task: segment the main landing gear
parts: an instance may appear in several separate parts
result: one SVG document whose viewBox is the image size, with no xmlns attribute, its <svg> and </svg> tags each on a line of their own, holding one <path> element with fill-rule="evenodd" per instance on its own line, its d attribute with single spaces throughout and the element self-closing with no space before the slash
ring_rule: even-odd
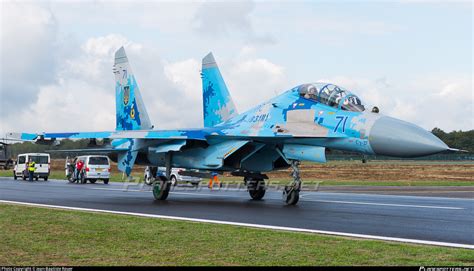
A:
<svg viewBox="0 0 474 271">
<path fill-rule="evenodd" d="M 283 198 L 284 202 L 288 205 L 296 205 L 299 200 L 299 194 L 301 187 L 302 180 L 301 180 L 299 168 L 300 162 L 295 160 L 289 160 L 293 172 L 289 175 L 293 177 L 292 183 L 284 188 L 283 193 Z M 260 200 L 264 197 L 266 190 L 266 186 L 264 178 L 259 178 L 259 176 L 263 176 L 262 174 L 249 176 L 248 174 L 244 179 L 245 183 L 250 196 L 254 200 Z"/>
<path fill-rule="evenodd" d="M 290 176 L 294 177 L 293 178 L 293 182 L 291 185 L 285 186 L 283 193 L 283 199 L 286 203 L 288 205 L 296 205 L 299 200 L 299 194 L 301 187 L 301 181 L 299 168 L 300 162 L 292 159 L 291 164 L 292 172 Z"/>
<path fill-rule="evenodd" d="M 244 181 L 246 183 L 249 194 L 253 200 L 260 200 L 264 197 L 265 193 L 265 182 L 263 178 L 255 178 L 245 177 Z"/>
<path fill-rule="evenodd" d="M 171 186 L 170 178 L 171 174 L 171 154 L 167 153 L 165 157 L 166 161 L 165 162 L 165 166 L 166 168 L 164 177 L 161 172 L 160 174 L 161 175 L 156 178 L 158 179 L 154 181 L 153 186 L 153 194 L 155 199 L 158 200 L 166 200 L 169 194 L 169 193 Z"/>
<path fill-rule="evenodd" d="M 169 194 L 170 189 L 171 185 L 169 179 L 164 176 L 160 176 L 153 184 L 153 195 L 156 200 L 166 200 Z"/>
</svg>

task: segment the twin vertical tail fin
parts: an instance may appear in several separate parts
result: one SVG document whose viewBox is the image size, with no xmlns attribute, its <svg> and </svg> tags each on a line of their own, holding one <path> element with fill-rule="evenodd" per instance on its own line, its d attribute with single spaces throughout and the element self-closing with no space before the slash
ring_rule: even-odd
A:
<svg viewBox="0 0 474 271">
<path fill-rule="evenodd" d="M 212 53 L 210 53 L 204 57 L 202 61 L 202 70 L 201 74 L 203 93 L 203 103 L 204 127 L 212 127 L 229 119 L 237 115 L 237 111 L 219 69 Z"/>
<path fill-rule="evenodd" d="M 152 127 L 149 117 L 141 96 L 136 80 L 123 47 L 122 47 L 116 51 L 113 69 L 115 75 L 116 107 L 116 130 L 134 130 L 151 129 Z"/>
<path fill-rule="evenodd" d="M 129 63 L 124 48 L 122 47 L 116 51 L 113 69 L 115 77 L 116 111 L 116 130 L 144 130 L 153 128 L 138 87 L 136 80 Z M 128 148 L 128 151 L 122 151 L 118 153 L 118 169 L 128 175 L 130 175 L 140 147 L 143 143 L 143 139 L 118 139 L 111 143 L 115 145 Z"/>
</svg>

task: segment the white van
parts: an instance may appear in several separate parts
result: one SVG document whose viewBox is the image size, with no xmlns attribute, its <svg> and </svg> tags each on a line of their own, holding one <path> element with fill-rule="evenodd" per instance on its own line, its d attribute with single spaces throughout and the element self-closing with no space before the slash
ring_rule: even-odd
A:
<svg viewBox="0 0 474 271">
<path fill-rule="evenodd" d="M 103 155 L 90 155 L 86 156 L 78 156 L 74 161 L 74 166 L 78 160 L 82 160 L 84 163 L 83 171 L 81 177 L 81 183 L 85 183 L 88 181 L 94 184 L 98 180 L 103 180 L 104 184 L 108 184 L 110 177 L 110 169 L 111 171 L 110 161 L 108 157 Z"/>
<path fill-rule="evenodd" d="M 180 171 L 183 171 L 187 169 L 181 168 L 172 168 L 171 170 L 170 181 L 172 186 L 177 186 L 178 182 L 181 183 L 189 183 L 195 186 L 199 185 L 199 184 L 202 180 L 201 178 L 188 176 L 180 175 Z M 153 167 L 147 166 L 145 169 L 144 179 L 146 184 L 148 185 L 152 185 L 158 173 L 165 175 L 166 169 L 165 167 Z M 193 170 L 191 171 L 195 171 L 197 170 Z"/>
<path fill-rule="evenodd" d="M 23 180 L 26 180 L 28 178 L 29 174 L 27 170 L 30 157 L 35 163 L 35 169 L 34 176 L 36 180 L 43 178 L 46 182 L 50 174 L 50 155 L 46 153 L 27 153 L 23 154 L 18 154 L 13 171 L 13 175 L 15 180 L 19 177 L 22 177 Z"/>
</svg>

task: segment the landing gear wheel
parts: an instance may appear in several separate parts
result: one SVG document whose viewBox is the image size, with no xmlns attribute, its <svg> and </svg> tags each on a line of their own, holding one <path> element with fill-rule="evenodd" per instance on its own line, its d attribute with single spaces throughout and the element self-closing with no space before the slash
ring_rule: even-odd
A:
<svg viewBox="0 0 474 271">
<path fill-rule="evenodd" d="M 144 180 L 145 184 L 150 185 L 152 185 L 156 179 L 157 173 L 158 168 L 156 167 L 147 167 L 145 171 L 144 178 Z"/>
<path fill-rule="evenodd" d="M 154 182 L 153 187 L 153 194 L 155 199 L 158 200 L 166 200 L 168 196 L 170 188 L 170 182 L 165 178 L 161 179 L 160 177 L 160 181 Z"/>
<path fill-rule="evenodd" d="M 264 197 L 265 193 L 265 183 L 263 179 L 256 179 L 246 178 L 245 180 L 247 184 L 247 188 L 250 196 L 253 200 L 260 200 Z"/>
<path fill-rule="evenodd" d="M 151 177 L 149 177 L 146 173 L 144 176 L 144 181 L 146 185 L 152 185 L 153 182 Z"/>
<path fill-rule="evenodd" d="M 170 178 L 171 182 L 172 187 L 173 186 L 177 186 L 178 182 L 176 177 L 175 176 L 171 176 L 171 180 Z"/>
<path fill-rule="evenodd" d="M 283 199 L 286 203 L 288 205 L 296 205 L 299 200 L 299 191 L 287 186 L 284 190 L 283 193 Z"/>
<path fill-rule="evenodd" d="M 299 192 L 301 189 L 301 181 L 299 168 L 300 162 L 295 160 L 294 159 L 291 163 L 292 172 L 290 176 L 294 177 L 293 178 L 293 183 L 290 185 L 285 187 L 284 191 L 283 192 L 283 199 L 287 205 L 296 205 L 299 200 Z"/>
</svg>

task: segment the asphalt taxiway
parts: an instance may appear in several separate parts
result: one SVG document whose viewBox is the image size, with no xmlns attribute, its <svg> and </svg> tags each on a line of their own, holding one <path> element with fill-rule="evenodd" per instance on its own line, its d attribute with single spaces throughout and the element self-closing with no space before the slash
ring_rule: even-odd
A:
<svg viewBox="0 0 474 271">
<path fill-rule="evenodd" d="M 244 189 L 231 188 L 211 191 L 206 187 L 174 187 L 166 201 L 154 201 L 150 186 L 132 184 L 128 185 L 120 183 L 73 184 L 59 180 L 27 182 L 1 177 L 0 182 L 0 203 L 15 203 L 67 209 L 84 210 L 185 220 L 307 232 L 427 244 L 469 248 L 474 249 L 474 197 L 454 198 L 360 193 L 318 192 L 303 191 L 297 206 L 287 206 L 282 202 L 281 191 L 269 189 L 263 201 L 253 201 Z"/>
</svg>

